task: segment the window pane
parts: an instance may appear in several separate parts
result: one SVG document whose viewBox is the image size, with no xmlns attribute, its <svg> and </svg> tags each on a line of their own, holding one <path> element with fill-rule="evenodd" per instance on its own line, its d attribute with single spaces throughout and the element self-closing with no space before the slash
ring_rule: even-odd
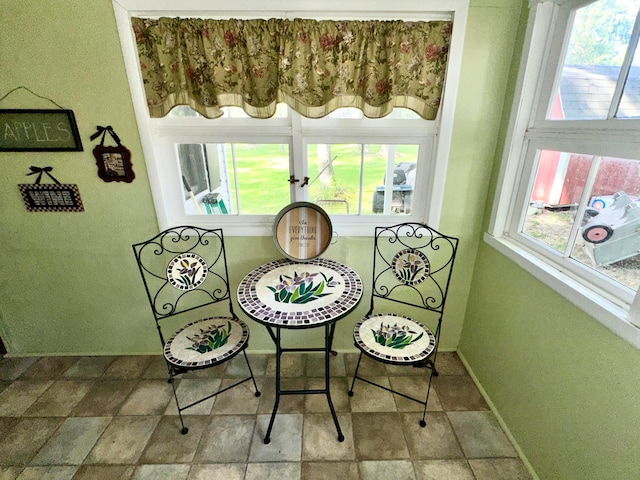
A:
<svg viewBox="0 0 640 480">
<path fill-rule="evenodd" d="M 633 289 L 640 288 L 640 173 L 640 160 L 605 157 L 600 159 L 587 155 L 554 151 L 542 151 L 539 158 L 538 167 L 522 232 L 563 255 L 568 251 L 573 259 Z M 597 166 L 585 211 L 578 215 L 578 206 L 588 181 L 591 168 Z M 570 234 L 575 223 L 578 229 L 575 243 L 569 247 Z"/>
<path fill-rule="evenodd" d="M 530 204 L 523 227 L 522 232 L 561 253 L 566 251 L 577 207 L 581 199 L 592 162 L 592 156 L 546 150 L 539 153 L 538 167 L 530 199 Z"/>
<path fill-rule="evenodd" d="M 225 144 L 188 145 L 177 145 L 180 156 L 181 171 L 184 176 L 185 200 L 185 214 L 277 214 L 279 210 L 290 202 L 289 183 L 289 148 L 287 144 Z M 187 186 L 191 188 L 191 192 L 187 192 Z"/>
<path fill-rule="evenodd" d="M 640 49 L 636 48 L 635 54 L 623 92 L 618 111 L 615 117 L 624 118 L 640 118 Z"/>
<path fill-rule="evenodd" d="M 566 55 L 563 63 L 558 90 L 553 101 L 550 119 L 606 119 L 622 64 L 629 41 L 638 7 L 636 0 L 600 0 L 576 11 Z"/>
<path fill-rule="evenodd" d="M 409 214 L 412 210 L 418 152 L 418 145 L 339 144 L 314 144 L 308 146 L 307 154 L 309 183 L 309 200 L 319 204 L 331 213 L 354 214 Z M 386 174 L 390 173 L 389 182 Z M 387 196 L 389 201 L 385 203 Z"/>
<path fill-rule="evenodd" d="M 180 164 L 180 168 L 183 178 L 183 183 L 185 190 L 185 199 L 189 199 L 189 192 L 196 194 L 200 193 L 208 189 L 209 181 L 205 155 L 201 144 L 182 144 L 177 146 Z"/>
<path fill-rule="evenodd" d="M 290 203 L 290 192 L 288 180 L 290 175 L 289 145 L 285 144 L 225 144 L 221 155 L 220 162 L 225 164 L 233 213 L 250 214 L 276 214 L 285 206 Z"/>
<path fill-rule="evenodd" d="M 640 286 L 640 161 L 618 158 L 604 157 L 600 162 L 587 209 L 581 221 L 580 233 L 571 253 L 571 257 L 617 281 L 635 290 Z"/>
</svg>

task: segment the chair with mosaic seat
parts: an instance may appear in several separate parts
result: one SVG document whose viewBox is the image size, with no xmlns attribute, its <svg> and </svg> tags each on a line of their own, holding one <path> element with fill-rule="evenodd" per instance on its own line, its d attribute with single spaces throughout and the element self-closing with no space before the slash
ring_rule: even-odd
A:
<svg viewBox="0 0 640 480">
<path fill-rule="evenodd" d="M 249 328 L 233 311 L 223 233 L 221 229 L 206 229 L 190 226 L 182 226 L 166 230 L 143 242 L 132 245 L 158 331 L 179 416 L 183 435 L 189 432 L 184 423 L 183 411 L 247 381 L 252 380 L 256 398 L 260 395 L 246 352 L 249 338 Z M 217 366 L 233 358 L 242 352 L 248 369 L 248 376 L 226 387 L 213 392 L 206 392 L 197 401 L 181 402 L 175 378 L 190 371 Z M 168 336 L 163 330 L 173 328 Z"/>
<path fill-rule="evenodd" d="M 458 246 L 458 239 L 442 234 L 426 225 L 419 223 L 405 223 L 389 227 L 377 227 L 375 231 L 373 265 L 372 287 L 369 310 L 365 317 L 355 325 L 353 334 L 355 346 L 360 352 L 348 396 L 353 396 L 356 380 L 360 380 L 418 403 L 424 406 L 420 426 L 426 426 L 426 410 L 433 376 L 437 376 L 436 359 L 445 305 Z M 428 376 L 425 396 L 418 398 L 414 395 L 392 389 L 359 375 L 363 355 L 373 360 L 393 365 L 423 368 Z"/>
</svg>

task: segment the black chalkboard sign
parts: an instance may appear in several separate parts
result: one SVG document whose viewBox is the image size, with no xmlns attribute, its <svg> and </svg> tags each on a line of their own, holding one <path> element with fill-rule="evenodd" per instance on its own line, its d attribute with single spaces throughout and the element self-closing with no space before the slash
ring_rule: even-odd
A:
<svg viewBox="0 0 640 480">
<path fill-rule="evenodd" d="M 5 109 L 0 111 L 0 151 L 82 151 L 83 149 L 75 118 L 72 110 L 58 109 L 46 110 L 24 109 Z"/>
</svg>

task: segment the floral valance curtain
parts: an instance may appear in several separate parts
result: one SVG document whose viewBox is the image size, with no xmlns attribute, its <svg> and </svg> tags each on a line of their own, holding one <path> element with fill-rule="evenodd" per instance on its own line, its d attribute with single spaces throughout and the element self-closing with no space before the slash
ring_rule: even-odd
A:
<svg viewBox="0 0 640 480">
<path fill-rule="evenodd" d="M 383 117 L 395 107 L 407 107 L 426 119 L 435 119 L 440 104 L 449 49 L 452 25 L 449 21 L 419 22 L 387 21 L 319 21 L 307 19 L 223 20 L 188 18 L 132 18 L 150 117 L 164 117 L 175 105 L 187 105 L 206 117 L 213 118 L 221 116 L 221 106 L 239 106 L 252 117 L 267 118 L 275 114 L 277 102 L 283 102 L 304 116 L 318 119 L 340 107 L 357 107 L 369 118 Z"/>
</svg>

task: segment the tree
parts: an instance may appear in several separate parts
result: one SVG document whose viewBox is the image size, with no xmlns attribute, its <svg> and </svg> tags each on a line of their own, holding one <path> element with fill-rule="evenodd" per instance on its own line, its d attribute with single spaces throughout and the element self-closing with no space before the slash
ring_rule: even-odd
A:
<svg viewBox="0 0 640 480">
<path fill-rule="evenodd" d="M 577 11 L 575 18 L 565 64 L 570 65 L 601 65 L 620 66 L 624 58 L 638 10 L 638 4 L 636 0 L 599 0 Z"/>
</svg>

